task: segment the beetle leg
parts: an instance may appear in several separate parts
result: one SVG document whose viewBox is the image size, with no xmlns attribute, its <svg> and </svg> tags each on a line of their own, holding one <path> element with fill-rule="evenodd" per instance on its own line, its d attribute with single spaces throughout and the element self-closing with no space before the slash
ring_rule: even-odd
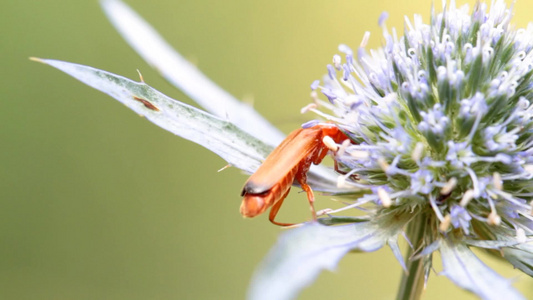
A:
<svg viewBox="0 0 533 300">
<path fill-rule="evenodd" d="M 284 200 L 287 196 L 289 194 L 290 188 L 285 194 L 284 196 L 280 198 L 280 200 L 273 205 L 271 209 L 269 214 L 269 218 L 270 222 L 276 225 L 281 226 L 291 226 L 295 224 L 289 223 L 280 223 L 274 220 Z"/>
<path fill-rule="evenodd" d="M 348 174 L 350 172 L 346 172 L 342 170 L 340 170 L 338 163 L 335 159 L 334 162 L 334 170 L 338 173 L 344 175 Z M 349 176 L 352 180 L 356 181 L 360 179 L 359 178 L 357 174 L 350 174 Z"/>
<path fill-rule="evenodd" d="M 296 175 L 296 179 L 299 183 L 304 191 L 307 193 L 307 197 L 310 205 L 310 209 L 312 213 L 313 219 L 313 220 L 317 220 L 316 212 L 314 206 L 314 194 L 311 188 L 306 182 L 307 177 L 305 173 L 301 173 Z"/>
</svg>

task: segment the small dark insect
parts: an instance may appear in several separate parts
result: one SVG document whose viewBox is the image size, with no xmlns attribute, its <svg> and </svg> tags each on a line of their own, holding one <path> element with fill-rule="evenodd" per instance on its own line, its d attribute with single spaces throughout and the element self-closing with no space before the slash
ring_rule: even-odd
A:
<svg viewBox="0 0 533 300">
<path fill-rule="evenodd" d="M 144 99 L 134 96 L 133 95 L 133 99 L 138 101 L 140 102 L 147 108 L 154 111 L 160 111 L 160 109 L 156 106 L 150 102 L 148 100 Z"/>
</svg>

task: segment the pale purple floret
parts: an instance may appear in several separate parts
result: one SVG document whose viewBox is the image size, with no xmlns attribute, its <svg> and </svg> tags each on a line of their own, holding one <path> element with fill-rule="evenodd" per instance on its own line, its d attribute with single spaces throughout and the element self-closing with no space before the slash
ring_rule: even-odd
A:
<svg viewBox="0 0 533 300">
<path fill-rule="evenodd" d="M 417 173 L 412 174 L 411 179 L 411 189 L 413 193 L 429 194 L 433 189 L 433 180 L 434 180 L 432 172 L 426 169 L 421 169 L 416 172 Z"/>
<path fill-rule="evenodd" d="M 336 71 L 334 67 L 332 65 L 328 64 L 327 66 L 328 72 L 328 74 L 331 80 L 337 79 L 336 78 Z"/>
<path fill-rule="evenodd" d="M 322 93 L 326 96 L 331 103 L 334 103 L 334 100 L 337 99 L 337 95 L 335 95 L 334 91 L 333 91 L 329 88 L 324 88 L 323 90 L 322 88 Z"/>
<path fill-rule="evenodd" d="M 455 229 L 456 228 L 460 228 L 468 235 L 469 233 L 470 221 L 472 218 L 468 213 L 468 212 L 464 207 L 457 205 L 453 205 L 450 210 L 451 222 Z"/>
<path fill-rule="evenodd" d="M 321 122 L 318 120 L 312 120 L 302 124 L 301 127 L 305 129 L 308 128 L 310 128 L 319 124 Z"/>
<path fill-rule="evenodd" d="M 311 90 L 313 91 L 317 89 L 320 83 L 320 80 L 315 80 L 315 82 L 314 80 L 310 86 Z"/>
<path fill-rule="evenodd" d="M 435 104 L 435 106 L 427 112 L 420 112 L 420 114 L 423 119 L 418 125 L 418 129 L 423 133 L 428 134 L 430 133 L 436 136 L 444 137 L 444 134 L 450 122 L 448 116 L 445 115 L 441 109 L 441 104 Z"/>
<path fill-rule="evenodd" d="M 389 15 L 385 10 L 384 13 L 383 11 L 379 17 L 378 21 L 378 25 L 380 26 L 384 26 L 385 21 L 388 19 Z"/>
<path fill-rule="evenodd" d="M 515 143 L 518 138 L 518 135 L 511 132 L 507 132 L 506 126 L 500 125 L 490 126 L 483 130 L 483 134 L 485 142 L 485 145 L 490 152 L 503 151 L 511 151 L 517 148 Z"/>
</svg>

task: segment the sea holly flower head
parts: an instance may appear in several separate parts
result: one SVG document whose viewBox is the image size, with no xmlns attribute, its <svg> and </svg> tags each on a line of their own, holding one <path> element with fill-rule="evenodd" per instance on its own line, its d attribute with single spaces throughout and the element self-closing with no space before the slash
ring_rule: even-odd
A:
<svg viewBox="0 0 533 300">
<path fill-rule="evenodd" d="M 374 251 L 388 245 L 405 271 L 397 299 L 418 299 L 433 269 L 433 252 L 440 252 L 443 274 L 459 286 L 485 299 L 524 299 L 509 283 L 489 268 L 471 251 L 470 246 L 494 251 L 487 252 L 501 257 L 529 276 L 533 276 L 533 183 L 533 79 L 533 24 L 524 29 L 516 29 L 510 24 L 512 11 L 503 0 L 493 0 L 489 9 L 486 3 L 477 3 L 471 11 L 468 6 L 457 7 L 454 1 L 444 2 L 441 12 L 433 11 L 429 23 L 417 14 L 412 20 L 406 18 L 403 36 L 385 26 L 386 12 L 379 19 L 385 42 L 382 48 L 367 51 L 366 46 L 370 33 L 365 34 L 357 52 L 342 44 L 327 67 L 324 78 L 311 83 L 311 96 L 314 102 L 302 110 L 316 112 L 322 119 L 304 123 L 304 129 L 325 121 L 336 124 L 349 138 L 332 151 L 340 176 L 324 168 L 311 168 L 308 183 L 316 190 L 345 195 L 350 203 L 341 208 L 325 210 L 317 222 L 309 222 L 284 233 L 277 244 L 253 277 L 248 299 L 290 299 L 313 280 L 322 269 L 333 269 L 342 256 L 352 251 Z M 101 3 L 112 22 L 131 45 L 169 80 L 207 109 L 209 113 L 191 107 L 162 94 L 145 84 L 89 67 L 59 61 L 35 59 L 53 66 L 110 95 L 161 127 L 212 150 L 232 165 L 247 172 L 253 172 L 272 148 L 282 140 L 282 135 L 247 105 L 243 105 L 217 86 L 170 48 L 162 38 L 134 12 L 119 0 L 105 0 Z M 410 247 L 405 259 L 398 245 L 399 236 L 405 237 Z M 363 211 L 363 216 L 352 216 L 351 210 Z"/>
<path fill-rule="evenodd" d="M 530 156 L 533 139 L 531 133 L 533 122 L 531 115 L 533 60 L 532 24 L 526 29 L 514 29 L 510 23 L 512 11 L 504 1 L 493 1 L 490 8 L 484 3 L 477 3 L 471 13 L 467 5 L 458 8 L 453 1 L 444 3 L 443 12 L 432 12 L 430 23 L 424 23 L 419 15 L 412 21 L 407 19 L 403 37 L 393 30 L 392 34 L 385 25 L 385 17 L 380 17 L 385 43 L 383 48 L 367 52 L 364 45 L 370 36 L 366 35 L 357 52 L 343 45 L 338 48 L 344 55 L 344 62 L 337 53 L 333 58 L 335 68 L 328 64 L 328 74 L 318 86 L 329 101 L 315 101 L 319 108 L 316 112 L 339 125 L 353 142 L 334 157 L 347 174 L 357 174 L 357 182 L 347 177 L 342 182 L 367 190 L 378 199 L 389 200 L 371 202 L 378 205 L 369 212 L 372 218 L 379 219 L 386 215 L 410 217 L 405 226 L 413 226 L 412 222 L 424 222 L 428 226 L 419 241 L 412 241 L 420 254 L 431 245 L 445 241 L 449 246 L 472 245 L 472 241 L 485 241 L 485 248 L 503 241 L 516 248 L 531 248 L 530 240 L 533 233 L 532 201 L 533 189 Z M 332 213 L 363 205 L 371 195 L 357 198 L 354 203 Z M 513 265 L 532 276 L 531 254 L 522 258 L 529 261 L 527 269 L 520 264 Z M 467 288 L 485 298 L 492 298 L 471 286 Z M 361 152 L 369 152 L 364 158 L 353 154 Z M 457 279 L 445 270 L 445 274 L 457 283 Z M 429 260 L 429 252 L 420 259 Z"/>
<path fill-rule="evenodd" d="M 514 30 L 510 23 L 512 12 L 503 1 L 493 1 L 490 11 L 485 3 L 478 3 L 471 14 L 467 6 L 457 8 L 453 0 L 439 13 L 432 12 L 431 23 L 425 24 L 420 16 L 415 16 L 414 21 L 406 20 L 405 34 L 399 38 L 395 30 L 391 34 L 381 18 L 385 43 L 383 48 L 367 53 L 364 49 L 368 35 L 354 58 L 354 51 L 344 45 L 338 49 L 345 53 L 345 61 L 341 63 L 339 53 L 332 58 L 337 68 L 330 65 L 320 88 L 330 103 L 316 101 L 322 111 L 329 110 L 329 114 L 321 113 L 345 131 L 353 142 L 334 158 L 346 168 L 347 173 L 355 169 L 359 180 L 352 183 L 363 189 L 386 185 L 394 203 L 384 211 L 401 210 L 405 204 L 420 211 L 431 210 L 432 225 L 436 226 L 432 240 L 449 234 L 479 238 L 489 238 L 466 230 L 477 225 L 490 233 L 494 221 L 509 214 L 502 211 L 512 207 L 517 218 L 505 218 L 504 223 L 509 230 L 523 229 L 530 235 L 533 229 L 527 225 L 532 221 L 530 204 L 533 187 L 529 182 L 531 175 L 528 159 L 524 159 L 524 154 L 530 152 L 533 141 L 531 134 L 533 119 L 523 118 L 532 109 L 529 100 L 533 95 L 533 88 L 530 78 L 533 73 L 533 43 L 524 30 Z M 355 157 L 350 153 L 368 151 L 373 163 L 366 158 Z M 449 215 L 454 220 L 453 227 L 440 226 Z"/>
</svg>

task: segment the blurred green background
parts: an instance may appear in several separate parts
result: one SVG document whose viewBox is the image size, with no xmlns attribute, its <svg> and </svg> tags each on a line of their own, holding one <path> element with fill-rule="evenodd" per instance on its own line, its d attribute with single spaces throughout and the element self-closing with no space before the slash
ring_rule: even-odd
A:
<svg viewBox="0 0 533 300">
<path fill-rule="evenodd" d="M 140 69 L 147 83 L 175 98 L 192 104 L 188 98 L 168 84 L 130 49 L 109 24 L 96 1 L 47 0 L 43 1 L 4 1 L 0 13 L 2 40 L 0 47 L 2 106 L 0 110 L 0 299 L 242 299 L 254 269 L 274 243 L 281 229 L 270 224 L 265 216 L 245 220 L 239 215 L 240 190 L 247 177 L 234 168 L 216 173 L 226 162 L 208 151 L 158 128 L 112 99 L 49 67 L 27 60 L 29 56 L 60 59 L 92 66 L 137 79 L 136 69 Z M 315 116 L 299 114 L 299 109 L 308 103 L 309 83 L 323 75 L 340 42 L 357 48 L 365 31 L 372 31 L 369 48 L 380 46 L 382 38 L 376 21 L 383 10 L 390 12 L 388 27 L 403 28 L 403 16 L 421 12 L 427 22 L 432 1 L 204 1 L 200 0 L 158 1 L 128 0 L 129 4 L 146 18 L 173 45 L 215 81 L 240 99 L 253 99 L 255 107 L 286 133 Z M 394 299 L 402 270 L 387 248 L 375 253 L 349 255 L 342 260 L 336 273 L 322 273 L 315 285 L 302 292 L 301 299 Z M 476 298 L 459 290 L 445 278 L 432 274 L 425 299 Z M 279 213 L 279 221 L 303 221 L 309 218 L 305 195 L 293 193 Z M 531 279 L 494 260 L 488 261 L 506 277 L 518 276 L 516 286 L 533 298 Z M 533 5 L 519 0 L 514 23 L 521 27 L 526 25 Z M 326 196 L 318 199 L 317 209 L 339 206 Z"/>
</svg>

